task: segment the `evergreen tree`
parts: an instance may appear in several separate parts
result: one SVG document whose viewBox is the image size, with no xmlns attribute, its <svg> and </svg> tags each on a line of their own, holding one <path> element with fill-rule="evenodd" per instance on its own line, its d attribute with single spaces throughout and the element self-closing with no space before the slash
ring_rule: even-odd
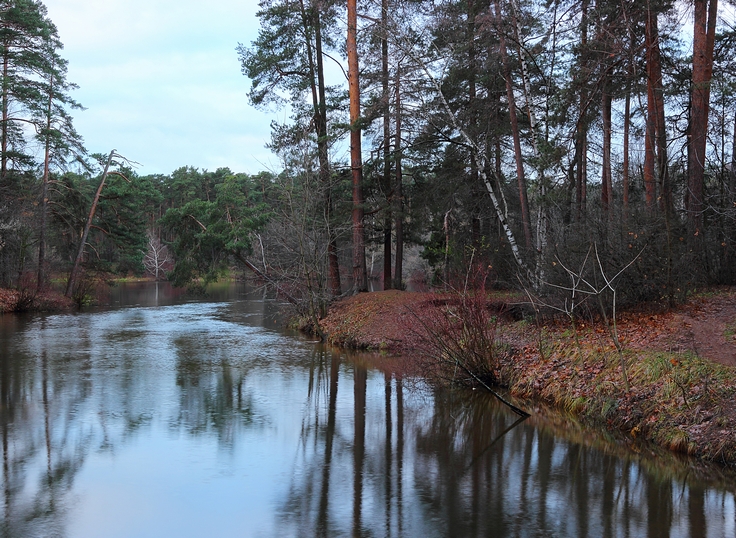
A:
<svg viewBox="0 0 736 538">
<path fill-rule="evenodd" d="M 46 98 L 45 107 L 31 109 L 34 123 L 44 126 L 38 130 L 37 139 L 44 149 L 44 156 L 40 208 L 39 239 L 37 282 L 37 288 L 41 288 L 44 284 L 45 279 L 47 220 L 48 216 L 50 174 L 53 166 L 63 169 L 70 157 L 79 159 L 86 153 L 81 137 L 74 128 L 69 109 L 82 107 L 70 97 L 68 92 L 77 87 L 66 80 L 67 62 L 57 54 L 62 45 L 57 38 L 47 42 L 47 53 L 50 60 L 50 71 L 46 73 L 47 79 L 41 82 Z"/>
<path fill-rule="evenodd" d="M 216 280 L 226 270 L 233 258 L 251 267 L 245 258 L 252 249 L 251 234 L 265 225 L 268 215 L 258 190 L 249 176 L 242 174 L 232 174 L 228 169 L 219 169 L 224 175 L 223 181 L 215 184 L 215 196 L 211 200 L 199 198 L 191 199 L 181 206 L 169 209 L 161 220 L 162 226 L 175 236 L 172 245 L 176 260 L 171 277 L 174 285 L 206 284 Z"/>
<path fill-rule="evenodd" d="M 58 68 L 55 64 L 57 57 L 55 53 L 61 46 L 55 26 L 47 17 L 45 5 L 36 0 L 15 0 L 0 3 L 0 52 L 2 58 L 0 94 L 2 117 L 0 127 L 0 185 L 6 184 L 9 170 L 27 168 L 33 164 L 31 156 L 24 151 L 27 144 L 25 125 L 45 126 L 42 120 L 48 93 L 45 86 Z M 63 82 L 57 80 L 58 87 Z"/>
<path fill-rule="evenodd" d="M 253 81 L 249 98 L 255 106 L 282 105 L 286 99 L 281 92 L 287 92 L 296 124 L 310 123 L 315 136 L 319 174 L 323 187 L 320 191 L 323 200 L 328 250 L 329 286 L 333 296 L 338 296 L 341 292 L 337 237 L 332 221 L 333 207 L 332 173 L 329 158 L 329 147 L 331 136 L 328 127 L 328 96 L 330 92 L 325 80 L 324 57 L 328 50 L 335 48 L 334 40 L 326 29 L 333 27 L 337 13 L 334 1 L 298 0 L 261 0 L 258 15 L 261 25 L 258 37 L 249 48 L 241 44 L 237 48 L 241 60 L 243 73 Z"/>
<path fill-rule="evenodd" d="M 70 158 L 77 158 L 85 154 L 81 138 L 74 128 L 70 114 L 71 109 L 81 106 L 69 96 L 75 86 L 67 81 L 67 62 L 60 55 L 62 45 L 55 26 L 48 17 L 46 7 L 38 0 L 14 0 L 0 3 L 0 51 L 2 64 L 0 75 L 0 188 L 7 199 L 13 199 L 22 206 L 38 195 L 34 191 L 37 184 L 32 174 L 36 165 L 32 154 L 43 153 L 40 203 L 34 204 L 31 210 L 36 218 L 31 233 L 37 238 L 38 250 L 37 287 L 41 288 L 45 279 L 49 190 L 53 169 L 63 169 Z"/>
</svg>

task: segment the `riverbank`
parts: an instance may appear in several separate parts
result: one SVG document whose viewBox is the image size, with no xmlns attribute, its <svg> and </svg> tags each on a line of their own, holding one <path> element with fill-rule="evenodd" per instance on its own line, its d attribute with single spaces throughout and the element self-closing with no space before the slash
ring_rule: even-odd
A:
<svg viewBox="0 0 736 538">
<path fill-rule="evenodd" d="M 45 290 L 39 293 L 0 288 L 0 314 L 4 313 L 19 312 L 54 312 L 70 310 L 74 308 L 74 301 L 56 290 Z"/>
<path fill-rule="evenodd" d="M 550 319 L 538 323 L 519 317 L 519 305 L 524 298 L 505 295 L 491 297 L 486 305 L 498 321 L 495 329 L 496 355 L 495 375 L 511 396 L 522 400 L 540 400 L 573 414 L 588 422 L 621 432 L 630 440 L 648 440 L 666 448 L 723 464 L 736 465 L 736 410 L 732 404 L 736 393 L 736 290 L 722 289 L 696 297 L 687 304 L 670 311 L 640 310 L 619 315 L 617 329 L 631 389 L 625 389 L 619 353 L 606 326 L 601 323 L 580 322 L 574 329 L 568 320 Z M 416 351 L 425 348 L 428 325 L 421 320 L 431 318 L 457 298 L 441 294 L 388 291 L 360 294 L 334 304 L 323 324 L 330 343 L 341 346 L 384 351 L 387 355 L 408 357 L 410 363 L 418 362 Z"/>
<path fill-rule="evenodd" d="M 0 313 L 27 312 L 63 312 L 72 310 L 79 307 L 78 301 L 72 298 L 65 297 L 62 291 L 65 279 L 59 279 L 53 284 L 39 291 L 32 287 L 20 290 L 14 289 L 0 288 Z M 90 285 L 84 300 L 84 304 L 97 302 L 99 298 L 105 296 L 110 286 L 121 283 L 142 282 L 154 282 L 154 278 L 146 277 L 139 277 L 121 276 L 109 274 L 104 274 Z"/>
</svg>

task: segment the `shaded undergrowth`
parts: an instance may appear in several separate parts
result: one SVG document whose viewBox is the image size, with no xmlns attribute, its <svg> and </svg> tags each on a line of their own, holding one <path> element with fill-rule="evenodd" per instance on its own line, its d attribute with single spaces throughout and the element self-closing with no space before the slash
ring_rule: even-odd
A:
<svg viewBox="0 0 736 538">
<path fill-rule="evenodd" d="M 433 301 L 432 307 L 418 312 L 412 309 L 410 313 L 417 320 L 417 326 L 413 330 L 418 333 L 420 344 L 417 349 L 419 359 L 427 376 L 434 380 L 447 384 L 473 387 L 481 383 L 495 386 L 498 382 L 498 371 L 503 355 L 509 350 L 497 339 L 498 317 L 489 311 L 485 297 L 471 296 Z"/>
<path fill-rule="evenodd" d="M 74 304 L 72 300 L 65 297 L 60 293 L 54 290 L 45 290 L 38 292 L 31 290 L 24 289 L 18 290 L 0 289 L 0 313 L 40 312 L 41 311 L 64 311 L 72 308 Z"/>
<path fill-rule="evenodd" d="M 433 307 L 421 313 L 411 310 L 412 315 L 418 323 L 419 339 L 420 344 L 417 350 L 423 375 L 431 382 L 472 387 L 483 387 L 519 415 L 526 418 L 529 414 L 508 401 L 494 389 L 500 384 L 498 370 L 508 350 L 497 338 L 498 314 L 491 311 L 489 302 L 485 294 L 465 294 L 443 302 L 434 301 Z"/>
</svg>

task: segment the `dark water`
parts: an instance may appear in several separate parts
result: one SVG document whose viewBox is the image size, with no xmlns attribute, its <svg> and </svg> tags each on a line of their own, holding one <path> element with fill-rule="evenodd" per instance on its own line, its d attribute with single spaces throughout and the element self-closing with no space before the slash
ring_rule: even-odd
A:
<svg viewBox="0 0 736 538">
<path fill-rule="evenodd" d="M 0 425 L 2 441 L 1 537 L 247 537 L 332 536 L 709 537 L 736 537 L 735 482 L 711 468 L 714 478 L 704 479 L 689 462 L 603 438 L 559 417 L 542 412 L 505 433 L 517 418 L 483 394 L 438 394 L 419 382 L 369 368 L 364 361 L 278 330 L 278 304 L 241 288 L 220 288 L 195 301 L 150 285 L 113 288 L 107 306 L 76 314 L 0 318 Z"/>
</svg>

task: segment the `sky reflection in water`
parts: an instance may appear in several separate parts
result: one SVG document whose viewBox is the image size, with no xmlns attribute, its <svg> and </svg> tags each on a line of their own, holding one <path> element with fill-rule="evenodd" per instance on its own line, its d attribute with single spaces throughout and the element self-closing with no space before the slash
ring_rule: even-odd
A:
<svg viewBox="0 0 736 538">
<path fill-rule="evenodd" d="M 0 317 L 0 383 L 3 466 L 0 535 L 9 537 L 312 536 L 735 536 L 733 481 L 703 483 L 686 478 L 687 466 L 629 457 L 618 447 L 596 448 L 557 436 L 551 422 L 537 416 L 501 436 L 516 417 L 482 394 L 440 396 L 420 385 L 366 367 L 340 353 L 277 331 L 273 319 L 277 304 L 256 298 L 211 297 L 186 303 L 163 293 L 152 307 L 150 290 L 133 290 L 127 298 L 119 296 L 115 302 L 140 306 L 34 318 Z"/>
</svg>

